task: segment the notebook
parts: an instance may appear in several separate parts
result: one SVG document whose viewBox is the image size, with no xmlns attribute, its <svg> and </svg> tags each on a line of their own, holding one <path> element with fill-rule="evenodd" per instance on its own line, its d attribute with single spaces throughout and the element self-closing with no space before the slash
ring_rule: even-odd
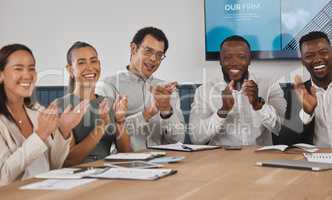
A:
<svg viewBox="0 0 332 200">
<path fill-rule="evenodd" d="M 323 163 L 311 162 L 304 160 L 270 160 L 266 161 L 260 161 L 255 164 L 259 166 L 276 167 L 291 168 L 298 169 L 302 169 L 315 171 L 319 171 L 332 169 L 332 164 Z"/>
<path fill-rule="evenodd" d="M 94 175 L 89 176 L 90 178 L 107 179 L 118 179 L 137 180 L 156 180 L 163 177 L 175 174 L 178 171 L 171 169 L 147 169 L 127 168 L 111 168 L 106 171 L 105 172 Z"/>
<path fill-rule="evenodd" d="M 122 153 L 112 154 L 106 157 L 105 158 L 106 161 L 141 161 L 145 161 L 158 157 L 164 156 L 167 154 L 164 152 L 149 152 L 145 153 Z"/>
<path fill-rule="evenodd" d="M 311 162 L 327 163 L 331 163 L 332 165 L 332 153 L 304 153 L 304 157 L 307 158 L 305 159 Z"/>
<path fill-rule="evenodd" d="M 36 175 L 35 178 L 46 179 L 80 179 L 90 175 L 95 174 L 101 173 L 106 170 L 107 170 L 107 167 L 104 167 L 100 168 L 64 168 L 52 170 L 41 174 Z"/>
<path fill-rule="evenodd" d="M 173 144 L 159 145 L 150 146 L 147 148 L 154 149 L 168 150 L 181 151 L 190 152 L 194 151 L 209 150 L 214 149 L 221 148 L 221 146 L 203 145 L 196 145 L 184 144 L 180 142 L 178 142 Z"/>
<path fill-rule="evenodd" d="M 297 148 L 297 150 L 299 150 L 312 153 L 317 151 L 320 149 L 316 147 L 316 146 L 308 144 L 303 143 L 299 143 L 291 146 L 283 145 L 277 145 L 265 146 L 258 149 L 256 151 L 276 150 L 279 151 L 285 151 L 292 148 Z"/>
</svg>

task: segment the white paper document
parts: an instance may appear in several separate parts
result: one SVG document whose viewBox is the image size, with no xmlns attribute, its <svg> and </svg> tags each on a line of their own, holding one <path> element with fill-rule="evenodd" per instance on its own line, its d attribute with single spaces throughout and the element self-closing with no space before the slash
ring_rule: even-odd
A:
<svg viewBox="0 0 332 200">
<path fill-rule="evenodd" d="M 35 178 L 46 179 L 80 179 L 84 177 L 86 177 L 93 174 L 99 173 L 105 170 L 104 168 L 61 168 L 63 169 L 58 169 L 49 171 L 41 174 L 36 175 Z"/>
<path fill-rule="evenodd" d="M 207 150 L 220 148 L 220 146 L 204 145 L 196 145 L 184 144 L 180 142 L 178 142 L 178 143 L 162 145 L 149 146 L 148 148 L 155 149 L 170 150 L 181 151 L 185 151 L 189 152 L 194 151 Z"/>
<path fill-rule="evenodd" d="M 89 179 L 69 180 L 61 180 L 55 179 L 57 180 L 51 179 L 42 181 L 34 183 L 33 183 L 20 187 L 20 189 L 25 190 L 69 190 L 74 188 L 80 186 L 90 183 L 96 180 L 97 179 Z"/>
<path fill-rule="evenodd" d="M 139 180 L 156 180 L 162 177 L 174 174 L 176 173 L 176 170 L 168 169 L 147 169 L 127 168 L 110 168 L 110 169 L 102 173 L 90 176 L 93 178 L 110 179 L 120 179 Z"/>
</svg>

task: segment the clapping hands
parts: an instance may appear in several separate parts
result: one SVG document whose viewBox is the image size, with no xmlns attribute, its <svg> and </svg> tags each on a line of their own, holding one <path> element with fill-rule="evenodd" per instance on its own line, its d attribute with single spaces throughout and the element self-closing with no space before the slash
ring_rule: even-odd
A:
<svg viewBox="0 0 332 200">
<path fill-rule="evenodd" d="M 317 105 L 316 89 L 313 87 L 312 86 L 310 92 L 306 89 L 301 77 L 298 75 L 296 75 L 294 79 L 294 88 L 297 95 L 297 97 L 301 105 L 303 105 L 303 110 L 308 114 L 312 115 Z"/>
<path fill-rule="evenodd" d="M 125 122 L 126 114 L 128 110 L 128 100 L 126 96 L 119 96 L 116 100 L 113 105 L 113 108 L 115 112 L 115 118 L 117 123 L 119 124 L 123 124 Z"/>
<path fill-rule="evenodd" d="M 150 91 L 154 98 L 154 102 L 152 103 L 150 107 L 146 108 L 143 114 L 145 119 L 147 120 L 154 116 L 158 111 L 165 112 L 171 111 L 172 107 L 170 102 L 171 98 L 171 96 L 175 90 L 176 91 L 177 82 L 173 82 L 163 85 L 150 86 Z"/>
</svg>

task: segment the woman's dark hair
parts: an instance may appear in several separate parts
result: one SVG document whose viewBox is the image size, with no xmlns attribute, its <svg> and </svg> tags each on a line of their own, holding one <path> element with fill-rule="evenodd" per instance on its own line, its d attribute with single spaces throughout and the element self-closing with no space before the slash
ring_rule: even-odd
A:
<svg viewBox="0 0 332 200">
<path fill-rule="evenodd" d="M 3 72 L 8 62 L 8 58 L 14 53 L 17 51 L 25 51 L 29 53 L 30 53 L 34 60 L 34 56 L 32 52 L 27 46 L 20 44 L 11 44 L 5 46 L 0 49 L 0 71 Z M 14 119 L 10 113 L 6 105 L 7 103 L 7 97 L 6 93 L 4 89 L 4 82 L 0 83 L 0 114 L 2 114 L 7 118 L 12 121 L 16 123 Z M 31 97 L 27 97 L 25 98 L 24 99 L 24 104 L 29 107 L 33 107 L 33 101 Z"/>
<path fill-rule="evenodd" d="M 68 65 L 72 65 L 72 55 L 73 51 L 80 48 L 89 47 L 93 49 L 96 53 L 97 55 L 97 52 L 95 48 L 91 45 L 85 42 L 77 41 L 71 46 L 67 52 L 67 63 Z M 75 87 L 75 78 L 73 77 L 69 77 L 69 81 L 68 92 L 71 93 L 74 91 Z"/>
</svg>

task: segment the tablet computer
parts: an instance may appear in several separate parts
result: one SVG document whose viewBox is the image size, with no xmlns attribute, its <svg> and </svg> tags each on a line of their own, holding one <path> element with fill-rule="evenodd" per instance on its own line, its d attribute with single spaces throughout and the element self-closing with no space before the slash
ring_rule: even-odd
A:
<svg viewBox="0 0 332 200">
<path fill-rule="evenodd" d="M 129 161 L 127 162 L 119 162 L 105 163 L 106 166 L 114 167 L 131 168 L 143 169 L 158 168 L 162 167 L 162 165 L 154 163 L 147 162 L 143 161 Z"/>
</svg>

